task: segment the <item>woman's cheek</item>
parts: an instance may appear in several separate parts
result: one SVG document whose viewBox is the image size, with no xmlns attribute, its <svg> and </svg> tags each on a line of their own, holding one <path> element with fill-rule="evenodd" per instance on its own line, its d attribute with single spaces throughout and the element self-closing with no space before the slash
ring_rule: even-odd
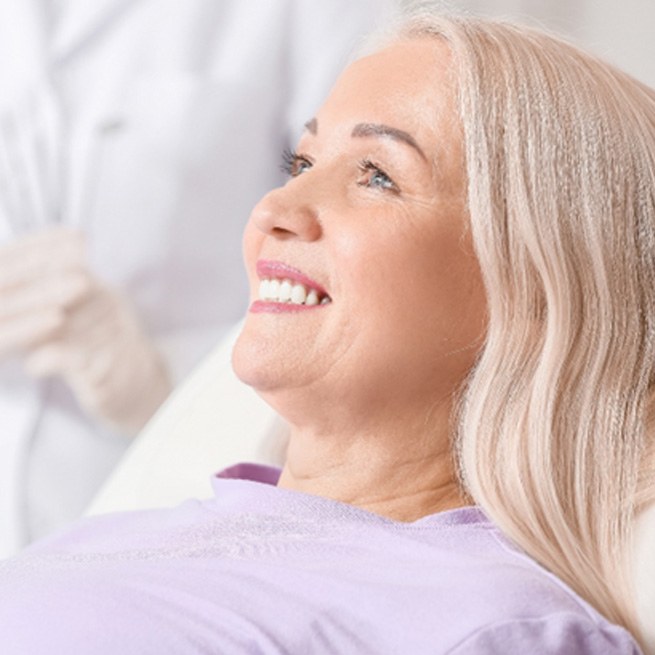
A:
<svg viewBox="0 0 655 655">
<path fill-rule="evenodd" d="M 259 257 L 261 250 L 263 235 L 249 220 L 244 231 L 242 242 L 242 249 L 244 262 L 248 276 L 251 282 L 256 279 L 256 262 Z"/>
</svg>

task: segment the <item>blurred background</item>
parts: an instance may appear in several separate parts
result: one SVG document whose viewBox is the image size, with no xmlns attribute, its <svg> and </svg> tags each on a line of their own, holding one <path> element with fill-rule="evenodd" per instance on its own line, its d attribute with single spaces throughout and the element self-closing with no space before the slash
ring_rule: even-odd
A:
<svg viewBox="0 0 655 655">
<path fill-rule="evenodd" d="M 651 0 L 455 0 L 443 5 L 482 15 L 514 19 L 558 33 L 620 67 L 651 86 L 655 86 L 655 1 Z"/>
</svg>

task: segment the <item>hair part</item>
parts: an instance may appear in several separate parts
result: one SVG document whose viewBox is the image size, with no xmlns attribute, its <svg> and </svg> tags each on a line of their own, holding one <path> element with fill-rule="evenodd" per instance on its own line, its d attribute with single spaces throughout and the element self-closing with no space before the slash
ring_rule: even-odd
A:
<svg viewBox="0 0 655 655">
<path fill-rule="evenodd" d="M 641 637 L 634 600 L 630 558 L 634 520 L 639 509 L 654 500 L 655 365 L 655 92 L 626 74 L 548 34 L 525 27 L 466 16 L 443 16 L 421 5 L 394 30 L 392 39 L 435 37 L 446 41 L 453 55 L 453 75 L 464 137 L 471 231 L 486 287 L 489 320 L 485 344 L 462 395 L 456 444 L 463 488 L 520 547 L 557 575 L 608 618 Z"/>
</svg>

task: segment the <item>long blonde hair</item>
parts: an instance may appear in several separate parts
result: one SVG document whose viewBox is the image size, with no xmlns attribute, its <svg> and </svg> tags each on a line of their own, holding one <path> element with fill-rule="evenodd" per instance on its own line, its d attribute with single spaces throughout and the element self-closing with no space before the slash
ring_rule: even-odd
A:
<svg viewBox="0 0 655 655">
<path fill-rule="evenodd" d="M 515 542 L 608 617 L 640 638 L 628 559 L 636 510 L 653 497 L 653 394 L 655 354 L 655 93 L 629 76 L 558 39 L 533 29 L 468 17 L 445 17 L 424 9 L 411 16 L 394 38 L 437 37 L 445 40 L 453 54 L 453 73 L 464 136 L 471 230 L 486 285 L 489 321 L 486 342 L 462 398 L 457 446 L 463 486 L 468 493 Z"/>
</svg>

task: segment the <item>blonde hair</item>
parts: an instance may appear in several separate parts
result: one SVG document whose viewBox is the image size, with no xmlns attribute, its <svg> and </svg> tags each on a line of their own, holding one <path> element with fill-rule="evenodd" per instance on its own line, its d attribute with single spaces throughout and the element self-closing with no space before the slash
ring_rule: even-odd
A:
<svg viewBox="0 0 655 655">
<path fill-rule="evenodd" d="M 457 446 L 463 487 L 510 538 L 609 618 L 640 638 L 628 560 L 634 519 L 639 505 L 653 499 L 653 399 L 655 343 L 655 93 L 627 75 L 560 40 L 537 30 L 468 17 L 445 17 L 426 10 L 414 12 L 394 38 L 436 36 L 449 44 L 464 136 L 471 230 L 486 287 L 488 306 L 487 339 L 462 398 Z"/>
</svg>

